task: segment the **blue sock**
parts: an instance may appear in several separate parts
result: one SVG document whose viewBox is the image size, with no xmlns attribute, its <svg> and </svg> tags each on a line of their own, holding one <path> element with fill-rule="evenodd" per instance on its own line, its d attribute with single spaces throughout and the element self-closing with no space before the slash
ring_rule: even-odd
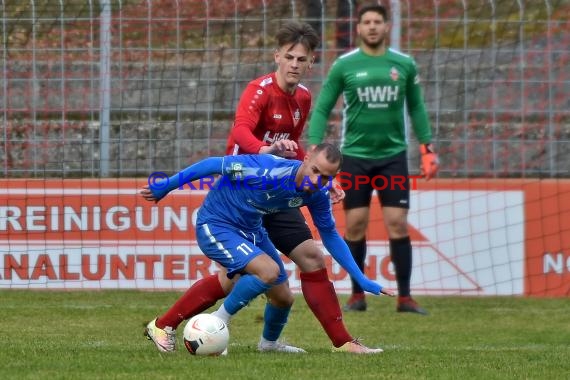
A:
<svg viewBox="0 0 570 380">
<path fill-rule="evenodd" d="M 235 314 L 252 300 L 269 289 L 273 285 L 264 283 L 257 276 L 247 274 L 241 276 L 230 293 L 225 300 L 223 304 L 228 313 L 231 315 Z"/>
<path fill-rule="evenodd" d="M 276 341 L 279 337 L 287 322 L 289 313 L 292 307 L 284 308 L 279 308 L 274 306 L 268 302 L 265 307 L 264 320 L 263 338 L 269 341 Z"/>
</svg>

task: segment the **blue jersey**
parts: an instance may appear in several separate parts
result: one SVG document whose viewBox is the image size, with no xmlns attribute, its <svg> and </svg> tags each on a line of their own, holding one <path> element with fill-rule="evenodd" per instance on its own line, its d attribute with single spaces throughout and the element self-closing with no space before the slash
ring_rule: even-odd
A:
<svg viewBox="0 0 570 380">
<path fill-rule="evenodd" d="M 310 192 L 297 190 L 295 178 L 302 161 L 290 160 L 271 155 L 239 155 L 223 157 L 220 170 L 222 176 L 216 182 L 206 198 L 198 213 L 197 223 L 213 222 L 230 224 L 246 232 L 256 231 L 262 227 L 262 215 L 307 205 L 318 230 L 330 230 L 335 228 L 328 192 L 326 188 Z"/>
<path fill-rule="evenodd" d="M 266 155 L 242 155 L 207 158 L 190 166 L 164 181 L 152 184 L 149 188 L 158 201 L 171 191 L 189 182 L 215 174 L 222 174 L 207 195 L 198 213 L 197 224 L 202 226 L 211 224 L 232 231 L 239 231 L 245 236 L 265 233 L 262 223 L 263 214 L 275 213 L 289 208 L 308 207 L 314 223 L 320 234 L 324 245 L 333 257 L 359 284 L 364 290 L 378 295 L 383 287 L 366 278 L 355 262 L 348 247 L 336 230 L 327 187 L 310 192 L 297 189 L 295 178 L 303 162 L 265 154 Z M 208 241 L 208 233 L 204 232 L 203 243 Z"/>
</svg>

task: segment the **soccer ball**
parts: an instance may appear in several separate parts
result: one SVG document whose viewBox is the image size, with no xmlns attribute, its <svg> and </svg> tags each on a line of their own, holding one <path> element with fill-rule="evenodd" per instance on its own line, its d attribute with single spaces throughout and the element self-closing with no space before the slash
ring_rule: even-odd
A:
<svg viewBox="0 0 570 380">
<path fill-rule="evenodd" d="M 225 323 L 219 318 L 211 314 L 200 314 L 191 318 L 187 323 L 184 329 L 183 334 L 184 345 L 192 355 L 205 355 L 216 356 L 221 355 L 228 346 L 229 338 L 229 330 Z"/>
</svg>

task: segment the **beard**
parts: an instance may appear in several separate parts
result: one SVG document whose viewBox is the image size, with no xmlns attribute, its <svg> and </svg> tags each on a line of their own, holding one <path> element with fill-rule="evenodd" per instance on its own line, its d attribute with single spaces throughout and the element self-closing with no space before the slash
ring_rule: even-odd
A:
<svg viewBox="0 0 570 380">
<path fill-rule="evenodd" d="M 380 47 L 384 44 L 385 38 L 384 36 L 375 41 L 371 41 L 369 38 L 361 36 L 361 41 L 362 39 L 363 44 L 372 49 L 376 49 Z"/>
</svg>

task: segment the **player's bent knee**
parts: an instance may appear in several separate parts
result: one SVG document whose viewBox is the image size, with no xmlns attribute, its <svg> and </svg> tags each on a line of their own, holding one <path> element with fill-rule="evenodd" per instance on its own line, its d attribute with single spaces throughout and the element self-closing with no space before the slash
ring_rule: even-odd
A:
<svg viewBox="0 0 570 380">
<path fill-rule="evenodd" d="M 289 258 L 299 267 L 302 272 L 311 272 L 322 269 L 326 267 L 324 255 L 321 249 L 317 247 L 313 240 L 307 240 L 299 245 L 290 253 Z"/>
<path fill-rule="evenodd" d="M 280 269 L 278 265 L 268 254 L 262 254 L 252 259 L 245 268 L 246 272 L 255 275 L 262 281 L 267 284 L 274 283 L 278 278 L 280 273 Z"/>
<path fill-rule="evenodd" d="M 326 267 L 323 254 L 319 252 L 319 255 L 311 256 L 306 256 L 298 258 L 298 260 L 293 260 L 298 267 L 301 271 L 306 273 L 316 271 L 322 269 Z"/>
<path fill-rule="evenodd" d="M 279 269 L 277 266 L 274 268 L 266 268 L 256 275 L 258 275 L 258 276 L 261 280 L 262 281 L 267 284 L 271 284 L 276 282 L 279 276 Z"/>
<path fill-rule="evenodd" d="M 408 231 L 408 227 L 407 223 L 402 223 L 397 221 L 393 223 L 386 223 L 387 230 L 390 238 L 399 238 L 404 237 L 409 235 Z"/>
<path fill-rule="evenodd" d="M 345 237 L 351 241 L 356 240 L 360 240 L 364 238 L 367 228 L 368 224 L 367 221 L 359 221 L 351 224 L 347 224 L 346 227 Z"/>
</svg>

